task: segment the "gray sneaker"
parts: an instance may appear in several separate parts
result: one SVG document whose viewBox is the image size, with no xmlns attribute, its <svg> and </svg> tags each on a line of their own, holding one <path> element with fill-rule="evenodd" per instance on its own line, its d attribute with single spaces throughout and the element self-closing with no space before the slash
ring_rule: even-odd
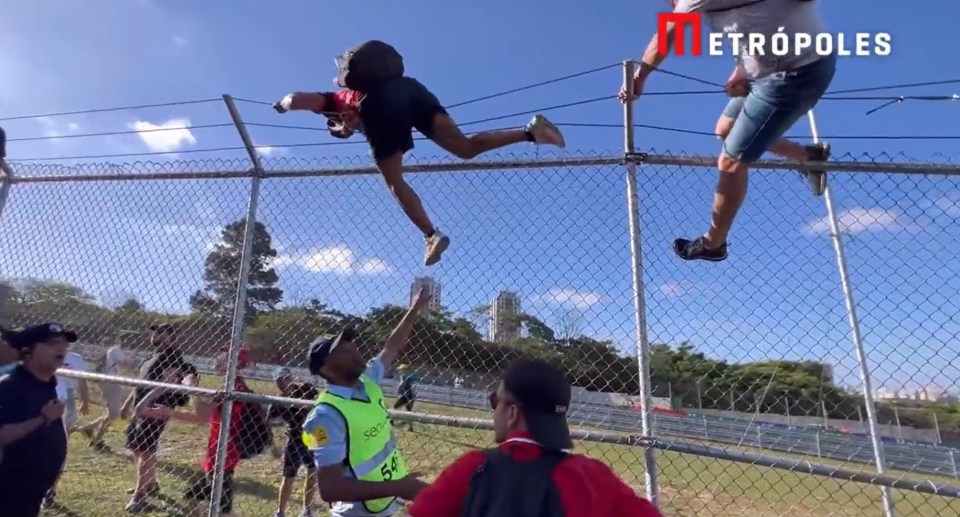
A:
<svg viewBox="0 0 960 517">
<path fill-rule="evenodd" d="M 823 195 L 826 189 L 827 183 L 827 172 L 824 170 L 812 170 L 810 171 L 805 171 L 801 173 L 808 183 L 814 196 L 818 197 Z M 818 143 L 806 147 L 808 155 L 808 161 L 820 161 L 824 162 L 830 159 L 831 149 L 829 143 Z"/>
<path fill-rule="evenodd" d="M 545 117 L 541 115 L 536 115 L 526 126 L 525 130 L 532 135 L 536 143 L 547 145 L 553 145 L 561 148 L 565 148 L 565 140 L 563 135 L 559 128 Z"/>
<path fill-rule="evenodd" d="M 140 513 L 144 512 L 148 509 L 148 505 L 145 499 L 141 498 L 134 498 L 126 505 L 125 510 L 130 513 Z"/>
<path fill-rule="evenodd" d="M 425 244 L 424 265 L 427 266 L 431 266 L 439 262 L 442 257 L 442 255 L 450 245 L 450 239 L 439 231 L 435 229 L 433 235 L 426 238 Z"/>
</svg>

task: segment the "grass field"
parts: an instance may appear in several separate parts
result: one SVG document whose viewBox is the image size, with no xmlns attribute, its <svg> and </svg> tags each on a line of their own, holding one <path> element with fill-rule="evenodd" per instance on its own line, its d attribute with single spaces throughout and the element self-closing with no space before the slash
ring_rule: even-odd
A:
<svg viewBox="0 0 960 517">
<path fill-rule="evenodd" d="M 875 487 L 701 457 L 657 451 L 663 513 L 672 516 L 875 516 L 883 515 L 879 502 L 879 489 Z M 128 498 L 125 491 L 134 484 L 134 471 L 123 445 L 123 423 L 116 423 L 106 439 L 114 452 L 94 452 L 79 434 L 72 438 L 67 468 L 58 489 L 58 506 L 42 515 L 94 517 L 122 514 Z M 148 516 L 179 516 L 183 491 L 200 472 L 199 466 L 207 437 L 207 427 L 172 422 L 164 438 L 160 461 L 161 496 L 152 500 L 154 510 Z M 429 480 L 464 451 L 491 445 L 490 431 L 453 428 L 417 423 L 411 431 L 405 423 L 396 426 L 399 443 L 414 471 L 423 472 Z M 241 465 L 237 472 L 235 508 L 244 517 L 272 516 L 279 482 L 279 461 L 268 452 Z M 582 442 L 577 445 L 577 452 L 590 455 L 608 464 L 641 493 L 643 485 L 643 455 L 639 447 Z M 900 516 L 960 516 L 960 501 L 909 492 L 894 491 Z M 489 416 L 477 411 L 418 403 L 417 412 L 463 416 Z M 257 382 L 252 387 L 260 393 L 273 393 L 272 385 Z M 299 489 L 287 514 L 298 515 Z M 278 446 L 284 437 L 279 428 L 275 434 Z"/>
</svg>

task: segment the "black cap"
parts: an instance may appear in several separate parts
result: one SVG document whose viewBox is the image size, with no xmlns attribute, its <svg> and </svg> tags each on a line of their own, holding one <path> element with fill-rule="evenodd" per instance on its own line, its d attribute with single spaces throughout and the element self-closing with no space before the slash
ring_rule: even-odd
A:
<svg viewBox="0 0 960 517">
<path fill-rule="evenodd" d="M 347 327 L 335 336 L 322 336 L 313 341 L 309 347 L 307 360 L 310 373 L 314 375 L 318 375 L 326 360 L 331 351 L 343 341 L 352 342 L 357 336 L 357 331 L 351 327 Z"/>
<path fill-rule="evenodd" d="M 563 374 L 549 363 L 539 360 L 521 360 L 508 367 L 503 379 L 504 388 L 519 404 L 532 439 L 545 448 L 553 450 L 573 449 L 573 444 L 570 435 L 567 418 L 571 397 L 571 386 Z"/>
<path fill-rule="evenodd" d="M 177 325 L 174 323 L 163 323 L 161 324 L 154 324 L 149 327 L 149 330 L 153 332 L 171 332 L 177 329 Z"/>
<path fill-rule="evenodd" d="M 5 341 L 12 347 L 19 350 L 30 348 L 41 343 L 45 343 L 57 338 L 63 338 L 68 342 L 72 343 L 77 341 L 78 337 L 76 333 L 57 323 L 45 323 L 40 325 L 24 328 L 11 330 L 3 329 L 2 334 Z"/>
</svg>

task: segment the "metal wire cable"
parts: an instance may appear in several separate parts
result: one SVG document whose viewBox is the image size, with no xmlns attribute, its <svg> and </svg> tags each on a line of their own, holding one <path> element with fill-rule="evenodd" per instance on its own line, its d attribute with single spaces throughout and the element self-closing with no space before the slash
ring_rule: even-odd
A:
<svg viewBox="0 0 960 517">
<path fill-rule="evenodd" d="M 532 89 L 538 87 L 556 83 L 567 80 L 588 75 L 621 66 L 621 62 L 612 64 L 560 77 L 507 90 L 457 103 L 446 107 L 446 109 L 451 109 L 515 93 Z"/>
<path fill-rule="evenodd" d="M 931 135 L 927 136 L 921 135 L 842 135 L 840 136 L 822 136 L 821 139 L 842 140 L 960 140 L 960 135 Z M 704 136 L 716 137 L 715 133 L 711 132 L 681 128 L 641 124 L 634 124 L 634 128 L 657 130 L 662 131 Z M 569 127 L 598 128 L 615 128 L 622 129 L 624 124 L 602 123 L 591 123 L 557 122 L 556 126 Z M 807 138 L 803 136 L 790 136 L 788 135 L 783 138 Z"/>
<path fill-rule="evenodd" d="M 157 128 L 152 129 L 120 131 L 92 133 L 57 135 L 8 139 L 7 142 L 17 142 L 30 141 L 51 140 L 75 138 L 97 137 L 110 136 L 130 135 L 148 133 L 183 130 L 192 130 L 216 128 L 227 127 L 234 127 L 234 123 L 219 123 L 191 126 L 184 126 Z"/>
<path fill-rule="evenodd" d="M 75 115 L 105 112 L 109 112 L 160 107 L 166 107 L 214 102 L 223 102 L 219 97 L 214 99 L 202 99 L 142 105 L 92 109 L 41 114 L 16 116 L 0 118 L 0 121 L 8 121 L 29 119 Z"/>
</svg>

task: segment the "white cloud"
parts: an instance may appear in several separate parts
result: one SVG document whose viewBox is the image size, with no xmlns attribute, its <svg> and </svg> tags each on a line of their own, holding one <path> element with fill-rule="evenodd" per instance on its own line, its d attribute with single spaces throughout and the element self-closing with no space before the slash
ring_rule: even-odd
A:
<svg viewBox="0 0 960 517">
<path fill-rule="evenodd" d="M 153 152 L 173 152 L 186 146 L 196 144 L 197 140 L 189 129 L 190 125 L 189 119 L 183 118 L 175 118 L 160 124 L 154 124 L 150 122 L 140 120 L 127 124 L 130 129 L 138 132 L 137 134 L 147 147 Z"/>
<path fill-rule="evenodd" d="M 547 302 L 571 306 L 578 309 L 586 309 L 598 304 L 602 301 L 602 297 L 598 294 L 587 291 L 580 291 L 570 288 L 554 288 L 541 296 L 541 299 Z"/>
<path fill-rule="evenodd" d="M 679 283 L 672 282 L 668 282 L 659 286 L 658 290 L 662 294 L 668 297 L 673 298 L 679 297 L 687 292 Z"/>
<path fill-rule="evenodd" d="M 939 199 L 935 202 L 936 207 L 943 211 L 948 216 L 960 218 L 960 193 L 947 195 Z"/>
<path fill-rule="evenodd" d="M 58 139 L 69 133 L 76 133 L 80 127 L 76 122 L 61 122 L 52 117 L 39 117 L 35 119 L 41 126 L 44 136 L 53 139 Z"/>
<path fill-rule="evenodd" d="M 839 213 L 837 217 L 841 232 L 851 234 L 870 232 L 904 230 L 914 230 L 918 229 L 917 225 L 903 220 L 903 215 L 897 211 L 878 208 L 855 208 Z M 830 218 L 826 216 L 805 225 L 803 232 L 809 234 L 821 234 L 830 232 Z"/>
<path fill-rule="evenodd" d="M 187 39 L 181 35 L 177 34 L 171 35 L 171 39 L 175 46 L 180 47 L 185 47 L 189 43 Z"/>
<path fill-rule="evenodd" d="M 281 147 L 265 146 L 256 146 L 256 151 L 264 157 L 279 156 L 287 155 L 288 149 Z"/>
<path fill-rule="evenodd" d="M 359 258 L 353 250 L 347 246 L 342 244 L 334 246 L 314 249 L 299 253 L 284 253 L 277 258 L 274 264 L 277 267 L 294 266 L 315 273 L 324 273 L 344 275 L 356 274 L 365 275 L 374 275 L 388 273 L 392 270 L 389 264 L 379 258 Z"/>
</svg>

